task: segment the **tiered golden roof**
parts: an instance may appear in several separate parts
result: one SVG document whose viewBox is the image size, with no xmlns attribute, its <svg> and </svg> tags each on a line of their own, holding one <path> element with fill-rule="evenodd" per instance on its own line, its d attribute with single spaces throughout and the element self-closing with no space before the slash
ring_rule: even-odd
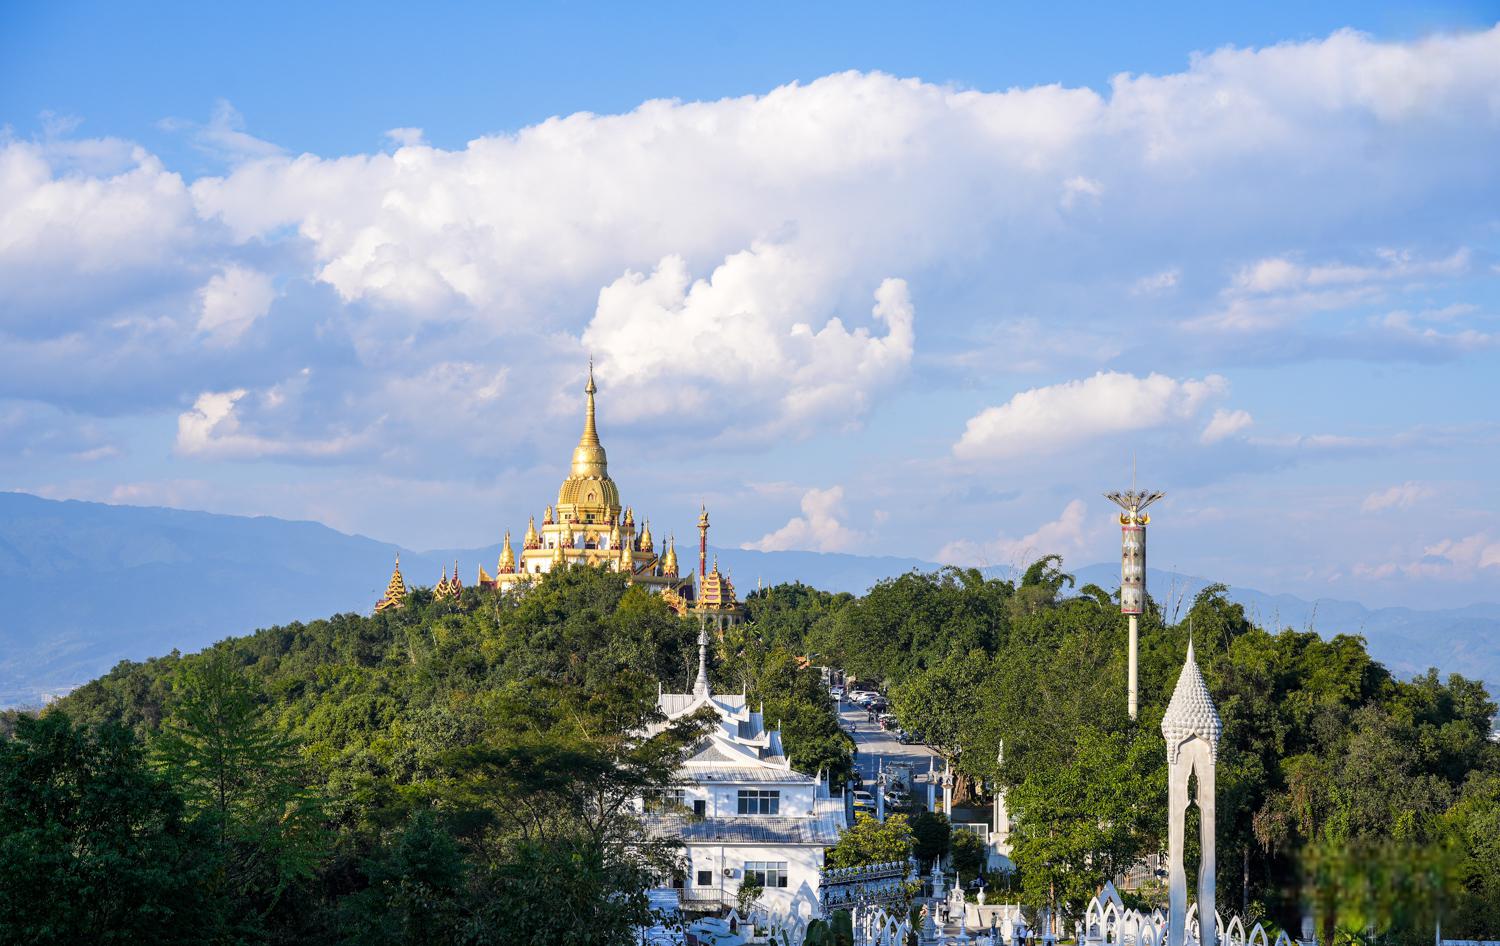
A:
<svg viewBox="0 0 1500 946">
<path fill-rule="evenodd" d="M 375 606 L 376 613 L 402 607 L 407 591 L 399 565 L 399 555 L 397 555 L 393 572 L 387 586 L 384 596 L 380 598 Z"/>
<path fill-rule="evenodd" d="M 523 539 L 523 550 L 530 550 L 540 548 L 540 539 L 536 529 L 535 518 L 533 515 L 529 520 L 528 528 Z"/>
<path fill-rule="evenodd" d="M 650 552 L 654 552 L 654 543 L 649 524 L 649 519 L 643 523 L 643 528 L 640 536 L 639 547 L 641 551 Z"/>
<path fill-rule="evenodd" d="M 712 568 L 704 577 L 700 585 L 696 609 L 700 611 L 731 612 L 738 612 L 740 608 L 732 582 L 725 576 L 720 573 L 716 556 Z"/>
<path fill-rule="evenodd" d="M 434 587 L 434 600 L 441 600 L 450 597 L 452 593 L 447 575 L 446 565 L 444 566 L 441 579 Z"/>
<path fill-rule="evenodd" d="M 510 530 L 506 529 L 503 545 L 497 565 L 497 574 L 511 574 L 515 572 L 516 560 L 511 544 Z"/>
</svg>

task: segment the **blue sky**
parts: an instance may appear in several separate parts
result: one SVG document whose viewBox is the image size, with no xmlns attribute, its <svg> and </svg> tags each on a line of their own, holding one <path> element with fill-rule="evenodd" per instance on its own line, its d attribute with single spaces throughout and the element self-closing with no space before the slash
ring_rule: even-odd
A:
<svg viewBox="0 0 1500 946">
<path fill-rule="evenodd" d="M 307 518 L 420 548 L 487 544 L 550 501 L 577 430 L 584 358 L 597 357 L 603 435 L 626 498 L 662 532 L 689 534 L 699 499 L 712 504 L 720 544 L 882 553 L 992 565 L 1057 550 L 1078 564 L 1111 558 L 1115 540 L 1102 491 L 1123 485 L 1135 454 L 1143 481 L 1169 490 L 1153 529 L 1152 563 L 1268 590 L 1416 605 L 1500 600 L 1500 508 L 1490 474 L 1500 456 L 1500 244 L 1500 5 L 1273 4 L 1234 12 L 1184 4 L 1143 14 L 1111 4 L 1019 11 L 992 5 L 837 4 L 740 9 L 687 4 L 526 6 L 153 5 L 151 16 L 113 4 L 10 4 L 0 16 L 0 487 L 47 495 Z"/>
</svg>

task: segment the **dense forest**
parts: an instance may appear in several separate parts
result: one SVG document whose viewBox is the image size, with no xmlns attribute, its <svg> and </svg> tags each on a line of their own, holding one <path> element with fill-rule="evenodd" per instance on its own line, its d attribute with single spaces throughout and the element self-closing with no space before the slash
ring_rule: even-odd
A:
<svg viewBox="0 0 1500 946">
<path fill-rule="evenodd" d="M 520 597 L 469 589 L 456 601 L 415 589 L 400 610 L 267 629 L 197 653 L 123 664 L 34 717 L 6 716 L 0 763 L 0 943 L 553 943 L 626 944 L 648 913 L 643 889 L 672 865 L 671 846 L 644 840 L 625 800 L 663 786 L 704 722 L 688 719 L 645 742 L 634 737 L 653 716 L 657 686 L 686 691 L 696 669 L 696 626 L 611 572 L 579 567 L 551 576 Z M 746 622 L 716 640 L 715 687 L 763 701 L 768 720 L 780 720 L 791 762 L 805 772 L 848 773 L 851 749 L 815 667 L 826 663 L 886 685 L 903 723 L 922 732 L 961 773 L 960 796 L 981 802 L 1003 785 L 1014 817 L 1018 896 L 1076 909 L 1102 881 L 1164 846 L 1166 762 L 1158 727 L 1190 635 L 1226 726 L 1219 756 L 1219 903 L 1294 931 L 1304 903 L 1314 908 L 1327 936 L 1426 941 L 1437 909 L 1447 936 L 1495 934 L 1500 923 L 1500 747 L 1487 738 L 1495 708 L 1480 685 L 1457 676 L 1394 680 L 1355 637 L 1257 629 L 1213 587 L 1173 621 L 1154 608 L 1142 621 L 1141 719 L 1130 721 L 1123 702 L 1125 624 L 1109 594 L 1093 585 L 1078 589 L 1051 557 L 1010 583 L 955 569 L 883 581 L 862 598 L 782 584 L 749 597 Z M 889 835 L 853 835 L 835 860 L 888 854 Z M 920 855 L 932 825 L 913 819 Z"/>
</svg>

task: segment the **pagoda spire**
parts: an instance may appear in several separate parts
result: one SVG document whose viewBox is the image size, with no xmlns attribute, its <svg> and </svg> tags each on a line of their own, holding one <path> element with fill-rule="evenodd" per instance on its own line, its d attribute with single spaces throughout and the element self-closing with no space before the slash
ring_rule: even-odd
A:
<svg viewBox="0 0 1500 946">
<path fill-rule="evenodd" d="M 573 453 L 571 472 L 572 477 L 607 477 L 607 461 L 605 452 L 598 435 L 596 420 L 595 395 L 597 391 L 592 372 L 592 362 L 590 362 L 588 380 L 585 387 L 586 401 L 585 424 L 577 446 Z"/>
<path fill-rule="evenodd" d="M 497 566 L 497 574 L 503 574 L 515 573 L 516 561 L 511 542 L 511 532 L 507 529 L 504 536 L 504 540 Z"/>
<path fill-rule="evenodd" d="M 707 697 L 711 695 L 708 679 L 707 668 L 708 635 L 705 624 L 700 624 L 700 632 L 698 637 L 699 657 L 698 673 L 693 692 L 695 697 Z"/>
<path fill-rule="evenodd" d="M 585 388 L 586 398 L 586 413 L 584 430 L 580 439 L 580 445 L 596 446 L 600 444 L 596 426 L 596 417 L 595 396 L 597 392 L 597 387 L 594 381 L 592 367 L 592 358 L 589 359 L 588 378 Z"/>
<path fill-rule="evenodd" d="M 377 603 L 375 607 L 376 613 L 402 607 L 407 591 L 399 565 L 399 552 L 395 558 L 395 566 L 384 595 Z"/>
</svg>

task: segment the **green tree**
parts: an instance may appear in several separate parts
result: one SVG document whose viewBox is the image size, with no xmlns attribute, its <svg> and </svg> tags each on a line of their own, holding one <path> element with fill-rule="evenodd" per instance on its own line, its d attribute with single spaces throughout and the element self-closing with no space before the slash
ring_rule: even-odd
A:
<svg viewBox="0 0 1500 946">
<path fill-rule="evenodd" d="M 459 846 L 430 810 L 421 810 L 375 855 L 365 861 L 362 869 L 369 885 L 340 903 L 345 941 L 353 946 L 395 946 L 424 943 L 451 943 L 459 941 L 469 919 L 465 863 Z"/>
<path fill-rule="evenodd" d="M 946 815 L 941 812 L 930 812 L 924 811 L 917 814 L 910 819 L 913 836 L 913 852 L 924 867 L 929 866 L 935 859 L 946 856 L 949 852 L 952 835 L 952 830 Z"/>
<path fill-rule="evenodd" d="M 741 882 L 736 893 L 736 906 L 741 915 L 748 914 L 753 905 L 757 902 L 764 892 L 764 886 L 752 877 L 747 876 Z"/>
<path fill-rule="evenodd" d="M 299 765 L 294 745 L 272 724 L 253 684 L 224 651 L 215 651 L 205 660 L 182 667 L 175 685 L 176 706 L 151 745 L 152 760 L 183 796 L 188 806 L 217 838 L 220 892 L 233 904 L 241 935 L 253 935 L 266 923 L 291 885 L 310 879 L 324 850 L 320 812 Z"/>
<path fill-rule="evenodd" d="M 905 860 L 912 855 L 914 840 L 912 830 L 906 815 L 892 814 L 883 823 L 868 814 L 861 812 L 856 815 L 855 824 L 845 831 L 834 846 L 827 849 L 825 860 L 827 866 L 837 868 L 851 867 Z"/>
<path fill-rule="evenodd" d="M 1165 754 L 1159 737 L 1144 729 L 1106 734 L 1089 728 L 1077 734 L 1076 755 L 1063 766 L 1033 769 L 1008 795 L 1008 804 L 1019 814 L 1019 825 L 1012 837 L 1015 860 L 1022 869 L 1023 891 L 1031 904 L 1048 903 L 1053 895 L 1079 911 L 1103 879 L 1124 871 L 1156 846 L 1156 839 L 1165 824 Z"/>
<path fill-rule="evenodd" d="M 40 719 L 19 717 L 13 737 L 0 742 L 0 943 L 31 946 L 75 944 L 199 943 L 213 938 L 221 928 L 219 905 L 209 896 L 207 878 L 213 867 L 201 833 L 186 821 L 181 800 L 161 778 L 149 770 L 137 740 L 122 726 L 75 727 L 65 713 L 53 712 Z"/>
<path fill-rule="evenodd" d="M 966 830 L 953 831 L 950 847 L 951 854 L 950 865 L 960 876 L 977 877 L 987 863 L 988 852 L 977 834 Z"/>
</svg>

